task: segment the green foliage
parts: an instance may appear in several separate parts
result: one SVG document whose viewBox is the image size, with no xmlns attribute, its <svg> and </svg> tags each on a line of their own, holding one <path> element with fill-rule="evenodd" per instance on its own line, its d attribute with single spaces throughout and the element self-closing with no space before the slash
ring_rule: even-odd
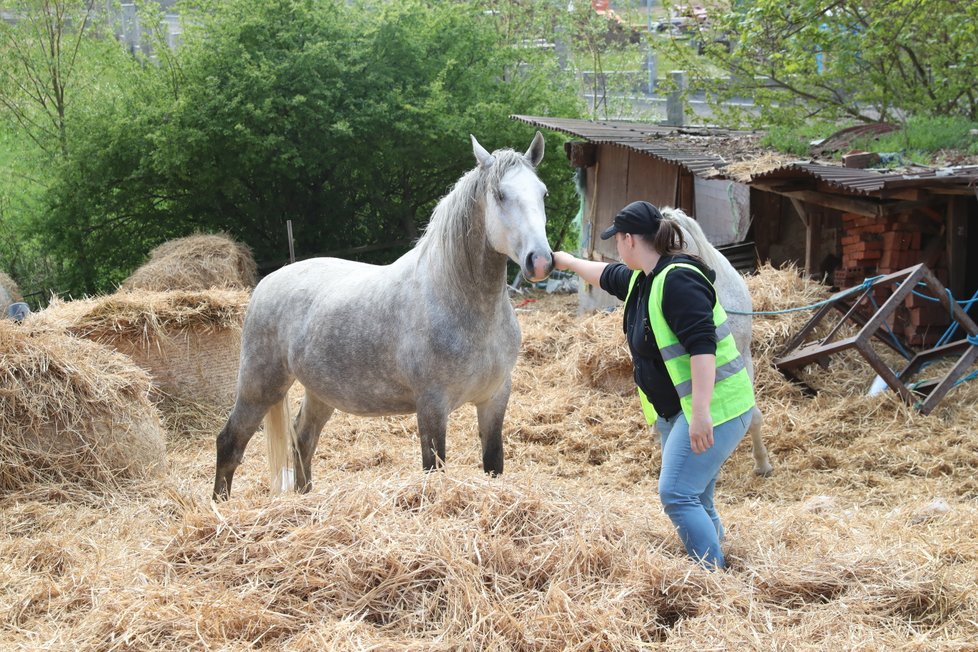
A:
<svg viewBox="0 0 978 652">
<path fill-rule="evenodd" d="M 893 163 L 907 162 L 932 163 L 935 156 L 944 150 L 951 150 L 973 155 L 978 153 L 978 137 L 973 136 L 971 132 L 978 130 L 978 123 L 959 117 L 910 117 L 898 130 L 877 135 L 864 136 L 853 139 L 847 148 L 874 152 L 898 154 Z M 761 141 L 762 145 L 802 157 L 809 155 L 810 143 L 829 136 L 835 132 L 859 123 L 831 123 L 813 122 L 790 125 L 775 125 L 768 129 Z"/>
<path fill-rule="evenodd" d="M 6 268 L 28 294 L 61 285 L 65 277 L 75 278 L 74 289 L 94 287 L 94 266 L 76 261 L 89 259 L 87 215 L 59 223 L 47 220 L 48 193 L 61 170 L 70 164 L 76 142 L 98 139 L 100 132 L 86 133 L 93 115 L 104 113 L 120 100 L 127 71 L 136 65 L 106 31 L 100 11 L 108 5 L 90 0 L 53 0 L 46 2 L 23 0 L 5 4 L 16 19 L 13 23 L 0 22 L 0 126 L 7 156 L 0 163 L 0 267 Z M 47 246 L 51 239 L 57 239 L 57 247 Z"/>
<path fill-rule="evenodd" d="M 763 146 L 772 148 L 778 151 L 802 157 L 808 156 L 811 142 L 824 137 L 838 130 L 836 125 L 825 123 L 803 123 L 792 125 L 776 125 L 766 130 L 760 142 Z"/>
<path fill-rule="evenodd" d="M 978 122 L 959 117 L 939 116 L 941 117 L 912 117 L 897 131 L 886 133 L 872 139 L 862 139 L 854 141 L 853 147 L 880 152 L 910 152 L 931 153 L 946 149 L 957 149 L 972 154 L 978 154 L 978 138 L 971 135 L 971 131 L 978 129 Z"/>
<path fill-rule="evenodd" d="M 20 135 L 16 126 L 0 118 L 0 270 L 10 275 L 21 285 L 24 292 L 30 292 L 35 289 L 27 284 L 36 274 L 36 270 L 32 268 L 36 239 L 31 236 L 32 231 L 28 216 L 35 214 L 40 203 L 40 186 L 36 182 L 44 167 L 37 165 L 35 147 Z"/>
<path fill-rule="evenodd" d="M 782 0 L 755 0 L 736 4 L 736 11 L 715 12 L 707 42 L 723 34 L 734 44 L 729 53 L 724 47 L 707 48 L 707 59 L 732 75 L 720 90 L 720 99 L 737 94 L 753 97 L 761 112 L 755 116 L 736 116 L 740 121 L 753 117 L 757 123 L 791 123 L 817 118 L 823 120 L 892 121 L 905 114 L 928 116 L 962 116 L 972 120 L 978 119 L 978 96 L 974 93 L 973 72 L 978 59 L 978 4 L 953 0 L 865 2 L 861 0 L 801 0 L 787 4 Z M 717 79 L 694 57 L 677 46 L 673 52 L 683 57 L 699 88 L 716 87 Z"/>
<path fill-rule="evenodd" d="M 80 261 L 80 273 L 66 280 L 73 288 L 108 289 L 133 268 L 155 243 L 196 230 L 226 230 L 251 246 L 260 262 L 278 264 L 287 257 L 286 220 L 292 220 L 297 257 L 334 253 L 352 258 L 356 247 L 364 260 L 386 261 L 408 246 L 427 220 L 434 204 L 474 162 L 468 134 L 475 134 L 486 148 L 528 146 L 533 130 L 508 118 L 513 113 L 577 114 L 576 89 L 560 74 L 553 56 L 501 41 L 497 23 L 475 3 L 369 2 L 357 5 L 309 0 L 229 0 L 180 7 L 185 20 L 183 46 L 159 67 L 149 66 L 133 76 L 125 102 L 112 104 L 88 116 L 79 142 L 48 197 L 50 223 L 74 236 L 68 240 L 50 238 L 47 243 L 65 257 L 75 237 L 100 256 Z M 541 175 L 552 191 L 548 209 L 555 232 L 574 216 L 576 202 L 558 137 L 550 137 Z"/>
</svg>

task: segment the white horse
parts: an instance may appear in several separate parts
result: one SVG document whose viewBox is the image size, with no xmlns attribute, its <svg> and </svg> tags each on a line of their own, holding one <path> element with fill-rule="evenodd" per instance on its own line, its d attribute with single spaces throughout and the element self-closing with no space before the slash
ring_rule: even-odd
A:
<svg viewBox="0 0 978 652">
<path fill-rule="evenodd" d="M 546 188 L 534 170 L 544 156 L 544 139 L 538 131 L 525 155 L 506 148 L 489 154 L 472 136 L 472 146 L 477 163 L 437 205 L 423 236 L 414 248 L 390 265 L 378 266 L 324 257 L 295 263 L 270 274 L 256 286 L 248 307 L 241 339 L 241 360 L 235 405 L 218 439 L 214 498 L 226 498 L 246 446 L 264 417 L 273 492 L 285 490 L 294 482 L 303 493 L 311 488 L 311 461 L 323 427 L 335 409 L 362 416 L 416 413 L 424 470 L 434 469 L 444 462 L 448 414 L 468 402 L 476 405 L 484 471 L 493 475 L 503 472 L 502 427 L 521 339 L 519 326 L 507 293 L 506 268 L 508 257 L 521 267 L 522 274 L 532 281 L 543 280 L 553 268 L 552 252 L 546 237 L 544 199 Z M 296 379 L 305 387 L 305 397 L 294 425 L 289 415 L 287 392 Z"/>
<path fill-rule="evenodd" d="M 728 323 L 738 349 L 743 357 L 746 369 L 753 383 L 754 367 L 751 354 L 752 320 L 750 314 L 734 314 L 728 311 L 747 313 L 752 312 L 752 303 L 748 287 L 743 277 L 717 249 L 710 244 L 698 223 L 681 210 L 672 208 L 660 208 L 663 217 L 677 223 L 683 231 L 687 251 L 703 260 L 717 275 L 715 286 L 719 302 L 728 312 Z M 773 470 L 761 435 L 763 420 L 760 410 L 755 406 L 749 430 L 751 436 L 755 475 L 769 476 Z"/>
</svg>

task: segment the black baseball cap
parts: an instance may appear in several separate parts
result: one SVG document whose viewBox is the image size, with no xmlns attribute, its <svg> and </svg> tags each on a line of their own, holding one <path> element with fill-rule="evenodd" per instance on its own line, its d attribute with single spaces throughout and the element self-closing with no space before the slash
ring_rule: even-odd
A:
<svg viewBox="0 0 978 652">
<path fill-rule="evenodd" d="M 622 208 L 615 217 L 612 225 L 603 231 L 600 236 L 601 240 L 606 240 L 618 233 L 644 234 L 653 235 L 658 231 L 662 216 L 657 207 L 646 201 L 635 201 Z"/>
</svg>

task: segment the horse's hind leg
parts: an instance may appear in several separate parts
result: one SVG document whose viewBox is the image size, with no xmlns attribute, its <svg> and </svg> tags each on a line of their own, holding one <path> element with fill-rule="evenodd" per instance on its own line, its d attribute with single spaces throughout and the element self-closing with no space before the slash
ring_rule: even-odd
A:
<svg viewBox="0 0 978 652">
<path fill-rule="evenodd" d="M 235 403 L 227 422 L 217 437 L 217 451 L 216 472 L 213 496 L 216 500 L 225 499 L 229 496 L 234 472 L 241 463 L 246 446 L 255 433 L 268 410 L 285 397 L 294 379 L 283 369 L 277 373 L 264 370 L 263 374 L 249 373 L 244 363 L 239 373 L 238 391 Z"/>
<path fill-rule="evenodd" d="M 504 464 L 502 433 L 504 417 L 511 389 L 511 380 L 507 379 L 492 398 L 488 401 L 477 405 L 477 411 L 479 430 L 482 447 L 483 468 L 486 473 L 494 476 L 502 473 Z"/>
<path fill-rule="evenodd" d="M 295 429 L 297 434 L 297 450 L 295 450 L 295 462 L 297 489 L 300 493 L 306 493 L 312 489 L 312 475 L 311 471 L 312 457 L 317 447 L 322 429 L 334 411 L 333 407 L 328 405 L 312 395 L 307 389 L 299 414 L 296 419 Z"/>
<path fill-rule="evenodd" d="M 773 468 L 769 459 L 768 452 L 763 442 L 761 434 L 763 422 L 763 417 L 758 407 L 754 406 L 751 423 L 748 430 L 751 436 L 753 457 L 755 462 L 754 473 L 761 476 L 768 476 L 772 474 Z"/>
</svg>

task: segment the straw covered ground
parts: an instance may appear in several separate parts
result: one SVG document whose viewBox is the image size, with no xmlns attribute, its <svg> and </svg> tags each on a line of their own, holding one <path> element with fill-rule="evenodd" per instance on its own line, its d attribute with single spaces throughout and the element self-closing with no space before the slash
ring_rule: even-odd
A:
<svg viewBox="0 0 978 652">
<path fill-rule="evenodd" d="M 315 485 L 310 495 L 269 498 L 261 434 L 251 442 L 228 503 L 212 504 L 215 420 L 169 435 L 167 476 L 131 481 L 120 490 L 98 492 L 61 482 L 0 495 L 0 649 L 182 650 L 186 649 L 635 650 L 825 649 L 966 650 L 978 649 L 978 433 L 978 382 L 962 384 L 925 418 L 887 394 L 864 396 L 873 374 L 857 360 L 842 360 L 821 373 L 824 390 L 812 399 L 785 383 L 768 362 L 788 336 L 809 317 L 807 312 L 756 318 L 754 332 L 759 402 L 767 418 L 766 439 L 776 471 L 771 478 L 754 477 L 748 441 L 735 452 L 718 481 L 717 501 L 727 529 L 728 572 L 709 574 L 688 561 L 657 499 L 658 449 L 641 420 L 616 313 L 577 317 L 573 297 L 516 297 L 524 340 L 505 426 L 506 474 L 496 479 L 482 475 L 474 410 L 462 409 L 451 417 L 446 472 L 423 475 L 414 418 L 359 418 L 337 413 L 325 428 L 315 460 Z M 765 267 L 750 281 L 757 311 L 805 305 L 829 293 L 792 272 Z"/>
</svg>

